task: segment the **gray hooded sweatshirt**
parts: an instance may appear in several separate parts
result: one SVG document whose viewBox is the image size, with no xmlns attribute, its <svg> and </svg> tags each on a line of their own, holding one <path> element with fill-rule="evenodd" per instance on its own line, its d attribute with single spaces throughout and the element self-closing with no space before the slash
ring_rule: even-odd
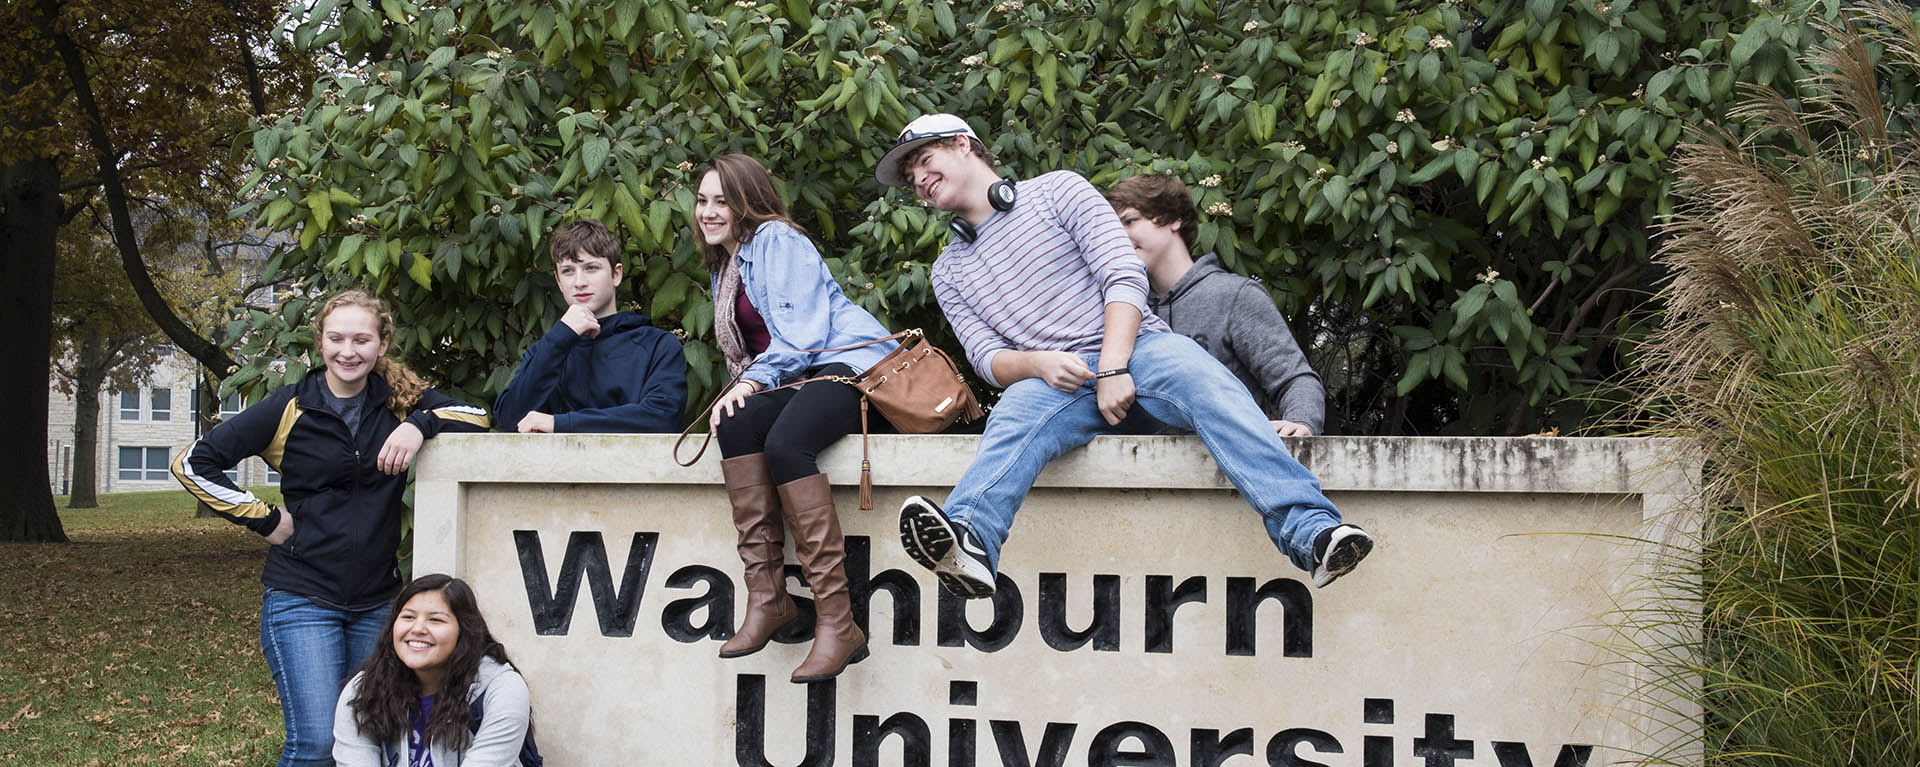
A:
<svg viewBox="0 0 1920 767">
<path fill-rule="evenodd" d="M 1307 426 L 1315 436 L 1324 433 L 1325 393 L 1322 381 L 1310 367 L 1305 356 L 1265 289 L 1256 281 L 1224 270 L 1215 254 L 1208 254 L 1196 262 L 1166 293 L 1149 297 L 1151 311 L 1169 323 L 1174 331 L 1194 339 L 1242 381 L 1270 419 L 1287 420 Z"/>
</svg>

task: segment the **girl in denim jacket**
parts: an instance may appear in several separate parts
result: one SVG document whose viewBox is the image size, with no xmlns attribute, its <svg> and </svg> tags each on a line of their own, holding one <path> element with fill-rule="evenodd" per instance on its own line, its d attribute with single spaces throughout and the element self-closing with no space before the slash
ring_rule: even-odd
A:
<svg viewBox="0 0 1920 767">
<path fill-rule="evenodd" d="M 715 333 L 730 371 L 740 379 L 717 402 L 710 419 L 724 458 L 722 466 L 749 594 L 743 624 L 719 651 L 723 659 L 748 655 L 763 648 L 775 632 L 800 616 L 784 584 L 783 539 L 790 531 L 816 606 L 815 638 L 808 656 L 791 676 L 795 683 L 828 680 L 867 655 L 867 638 L 853 620 L 843 561 L 845 546 L 827 477 L 817 468 L 816 457 L 827 445 L 860 428 L 860 393 L 848 384 L 828 380 L 751 396 L 806 377 L 859 375 L 895 348 L 893 341 L 837 352 L 810 351 L 848 346 L 890 335 L 872 315 L 847 299 L 812 243 L 790 217 L 766 169 L 749 156 L 732 154 L 715 158 L 700 177 L 692 219 L 713 283 Z"/>
</svg>

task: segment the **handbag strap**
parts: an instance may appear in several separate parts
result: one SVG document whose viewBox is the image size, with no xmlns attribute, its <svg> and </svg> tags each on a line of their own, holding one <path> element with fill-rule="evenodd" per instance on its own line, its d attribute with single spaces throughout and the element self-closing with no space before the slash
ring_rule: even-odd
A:
<svg viewBox="0 0 1920 767">
<path fill-rule="evenodd" d="M 741 374 L 736 374 L 729 382 L 701 412 L 699 416 L 689 421 L 677 439 L 672 452 L 675 462 L 682 467 L 689 467 L 700 460 L 712 440 L 714 431 L 711 427 L 706 433 L 698 450 L 691 460 L 681 461 L 679 455 L 682 446 L 697 425 L 707 420 L 718 403 L 741 379 L 745 372 L 743 368 Z"/>
<path fill-rule="evenodd" d="M 882 337 L 851 345 L 829 348 L 796 350 L 795 353 L 804 354 L 811 354 L 847 351 L 886 342 L 909 337 L 920 337 L 924 335 L 923 330 L 919 328 L 911 328 Z"/>
<path fill-rule="evenodd" d="M 698 424 L 708 420 L 712 411 L 731 389 L 743 379 L 744 371 L 731 380 L 702 411 L 700 415 L 688 423 L 676 441 L 673 451 L 675 462 L 684 467 L 689 467 L 700 460 L 714 436 L 711 427 L 695 455 L 689 460 L 681 461 L 679 457 L 680 449 Z M 856 377 L 838 376 L 818 376 L 792 382 L 778 386 L 752 392 L 749 396 L 765 394 L 784 389 L 801 387 L 805 384 L 822 381 L 832 381 L 858 387 Z"/>
<path fill-rule="evenodd" d="M 681 461 L 679 455 L 681 448 L 697 425 L 709 419 L 712 411 L 731 389 L 743 379 L 745 368 L 737 374 L 720 391 L 699 416 L 689 422 L 676 441 L 673 451 L 674 460 L 683 467 L 689 467 L 700 460 L 713 438 L 713 429 L 709 429 L 698 450 L 691 460 Z M 847 351 L 899 339 L 925 337 L 921 328 L 911 328 L 882 337 L 855 344 L 833 348 L 796 350 L 796 353 L 811 354 Z M 858 376 L 817 376 L 757 391 L 751 394 L 763 394 L 820 381 L 833 381 L 857 387 Z M 865 415 L 866 397 L 862 392 L 863 420 L 863 467 L 866 463 L 865 431 Z"/>
<path fill-rule="evenodd" d="M 689 467 L 700 460 L 711 441 L 713 433 L 710 428 L 698 450 L 691 460 L 681 461 L 679 455 L 681 448 L 698 424 L 709 419 L 712 411 L 731 389 L 743 379 L 745 368 L 725 385 L 699 416 L 689 422 L 680 435 L 673 449 L 674 461 L 684 467 Z M 921 328 L 911 328 L 882 337 L 846 346 L 821 349 L 796 350 L 796 353 L 811 354 L 847 351 L 886 342 L 910 337 L 917 338 L 925 336 Z M 757 391 L 752 394 L 762 394 L 819 381 L 832 381 L 855 385 L 857 377 L 835 376 L 816 376 Z"/>
</svg>

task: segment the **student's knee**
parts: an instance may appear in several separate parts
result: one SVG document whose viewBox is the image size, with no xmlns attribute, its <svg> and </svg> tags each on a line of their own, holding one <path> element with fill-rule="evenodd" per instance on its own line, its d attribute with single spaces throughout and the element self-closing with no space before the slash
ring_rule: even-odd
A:
<svg viewBox="0 0 1920 767">
<path fill-rule="evenodd" d="M 743 405 L 729 414 L 723 412 L 719 414 L 714 430 L 716 438 L 725 439 L 732 435 L 737 435 L 746 429 L 748 408 Z"/>
<path fill-rule="evenodd" d="M 738 436 L 744 427 L 743 418 L 744 408 L 736 409 L 732 414 L 718 413 L 713 429 L 715 437 L 724 444 Z"/>
<path fill-rule="evenodd" d="M 724 455 L 733 456 L 762 452 L 761 438 L 759 424 L 750 400 L 749 403 L 738 408 L 731 414 L 722 414 L 714 428 L 714 434 Z"/>
<path fill-rule="evenodd" d="M 817 462 L 818 449 L 770 436 L 764 450 L 769 473 L 775 484 L 781 484 L 819 473 Z"/>
<path fill-rule="evenodd" d="M 1137 350 L 1132 364 L 1136 386 L 1143 390 L 1196 388 L 1208 390 L 1211 396 L 1225 396 L 1237 391 L 1244 392 L 1244 385 L 1225 366 L 1190 338 L 1171 333 L 1161 333 L 1143 337 L 1141 348 Z M 1150 337 L 1155 343 L 1144 343 Z"/>
</svg>

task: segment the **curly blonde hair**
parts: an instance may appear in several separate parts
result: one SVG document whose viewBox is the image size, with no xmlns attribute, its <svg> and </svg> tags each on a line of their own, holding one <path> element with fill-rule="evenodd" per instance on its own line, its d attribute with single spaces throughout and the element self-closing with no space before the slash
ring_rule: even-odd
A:
<svg viewBox="0 0 1920 767">
<path fill-rule="evenodd" d="M 396 418 L 405 419 L 422 397 L 428 386 L 421 377 L 387 354 L 382 354 L 374 366 L 374 371 L 393 389 L 386 405 Z M 393 334 L 393 318 L 380 300 L 362 290 L 352 289 L 337 294 L 327 300 L 317 312 L 312 324 L 315 348 L 320 346 L 325 320 L 336 309 L 348 306 L 364 309 L 376 317 L 378 324 L 378 333 L 383 345 L 390 344 Z"/>
</svg>

